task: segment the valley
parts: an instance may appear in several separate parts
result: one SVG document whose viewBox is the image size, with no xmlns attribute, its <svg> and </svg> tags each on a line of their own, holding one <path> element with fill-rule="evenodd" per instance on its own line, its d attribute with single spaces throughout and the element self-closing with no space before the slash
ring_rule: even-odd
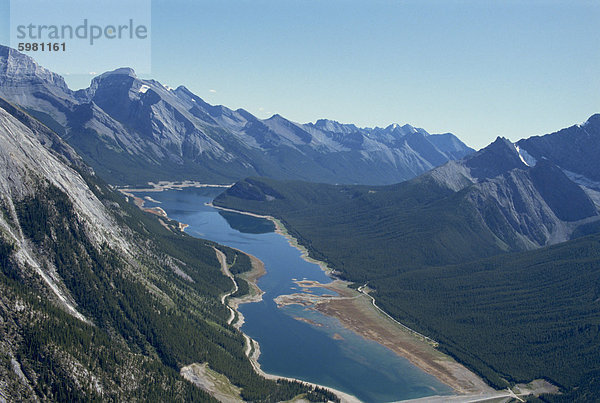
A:
<svg viewBox="0 0 600 403">
<path fill-rule="evenodd" d="M 329 394 L 295 382 L 274 382 L 259 376 L 246 356 L 244 336 L 226 322 L 230 313 L 220 302 L 220 296 L 232 288 L 230 279 L 222 275 L 212 242 L 192 238 L 182 233 L 178 223 L 141 212 L 134 203 L 113 190 L 84 165 L 79 157 L 49 129 L 17 108 L 2 100 L 0 111 L 0 186 L 2 190 L 0 201 L 0 318 L 1 391 L 8 401 L 41 399 L 63 401 L 81 400 L 214 401 L 212 397 L 179 376 L 179 369 L 193 363 L 204 363 L 242 389 L 244 400 L 287 400 L 299 395 L 322 401 Z M 219 246 L 235 272 L 247 271 L 245 256 L 232 249 Z"/>
<path fill-rule="evenodd" d="M 324 119 L 299 124 L 278 114 L 262 119 L 243 109 L 210 104 L 184 86 L 172 88 L 156 80 L 138 77 L 132 68 L 119 68 L 95 76 L 88 87 L 72 91 L 63 77 L 43 67 L 27 55 L 0 44 L 0 401 L 249 401 L 253 402 L 524 401 L 553 403 L 595 400 L 600 393 L 600 165 L 600 114 L 592 115 L 584 122 L 547 134 L 512 141 L 502 135 L 476 152 L 451 133 L 433 134 L 409 124 L 366 127 Z"/>
<path fill-rule="evenodd" d="M 275 222 L 276 233 L 264 229 L 255 234 L 250 223 L 255 222 L 257 226 L 265 218 L 249 215 L 241 233 L 230 228 L 227 222 L 240 224 L 244 215 L 239 215 L 233 220 L 223 212 L 205 204 L 213 198 L 202 195 L 217 195 L 221 190 L 188 189 L 180 191 L 168 191 L 154 194 L 153 198 L 159 200 L 171 218 L 188 224 L 187 232 L 191 235 L 210 239 L 260 258 L 265 266 L 256 261 L 254 274 L 243 273 L 236 279 L 259 279 L 257 284 L 248 284 L 254 297 L 229 300 L 229 305 L 240 312 L 235 324 L 253 340 L 253 347 L 247 351 L 256 362 L 257 368 L 275 379 L 279 377 L 293 378 L 331 388 L 344 400 L 353 395 L 364 401 L 379 401 L 404 399 L 431 394 L 430 387 L 447 394 L 453 390 L 426 375 L 403 359 L 386 356 L 385 344 L 372 338 L 366 338 L 352 326 L 346 326 L 335 317 L 322 316 L 317 310 L 277 306 L 278 299 L 290 292 L 300 292 L 306 283 L 295 279 L 307 277 L 326 283 L 323 287 L 310 287 L 310 295 L 317 297 L 332 293 L 357 293 L 331 280 L 323 271 L 324 266 L 321 262 L 304 260 L 305 254 L 298 252 L 297 245 L 280 224 Z M 328 383 L 319 381 L 325 372 Z M 375 314 L 370 323 L 377 323 L 379 319 Z M 423 341 L 413 338 L 412 343 L 417 345 Z M 373 309 L 369 301 L 363 308 Z M 135 193 L 143 198 L 146 193 Z M 408 383 L 412 379 L 415 385 Z"/>
<path fill-rule="evenodd" d="M 504 141 L 498 140 L 489 147 L 456 163 L 452 162 L 411 181 L 387 187 L 339 186 L 250 178 L 236 184 L 214 200 L 214 205 L 277 217 L 314 258 L 325 261 L 338 275 L 360 287 L 367 283 L 379 306 L 396 319 L 439 343 L 440 349 L 474 370 L 490 384 L 499 389 L 542 377 L 559 386 L 563 394 L 543 397 L 551 401 L 566 401 L 594 395 L 593 379 L 598 363 L 595 349 L 598 333 L 594 330 L 599 317 L 597 309 L 598 259 L 598 235 L 577 235 L 577 226 L 589 227 L 588 222 L 598 222 L 597 207 L 582 188 L 569 181 L 561 171 L 551 168 L 550 161 L 532 168 L 519 161 L 517 151 Z M 542 169 L 555 176 L 553 193 L 542 187 L 536 202 L 523 202 L 539 184 L 520 186 L 513 184 L 501 192 L 473 196 L 489 186 L 498 187 L 505 178 L 511 181 L 529 171 L 536 182 Z M 548 217 L 554 214 L 556 224 L 530 219 L 538 210 Z M 558 202 L 561 186 L 565 186 L 564 195 L 578 195 L 580 201 Z M 547 230 L 550 236 L 538 230 L 531 232 L 514 223 L 520 221 Z M 556 351 L 579 351 L 578 355 L 555 355 Z M 578 203 L 585 206 L 572 213 L 567 210 Z M 558 229 L 562 239 L 550 234 Z M 480 210 L 480 200 L 485 200 L 485 208 Z M 549 246 L 533 246 L 540 241 Z M 587 124 L 588 131 L 598 127 Z"/>
<path fill-rule="evenodd" d="M 279 309 L 298 304 L 303 311 L 310 310 L 338 319 L 343 327 L 365 338 L 388 348 L 396 354 L 407 359 L 415 365 L 451 386 L 462 398 L 452 397 L 453 401 L 475 401 L 514 396 L 512 391 L 497 391 L 485 384 L 480 378 L 448 356 L 436 349 L 438 343 L 400 324 L 376 307 L 372 298 L 361 292 L 348 287 L 350 283 L 339 280 L 323 284 L 319 282 L 305 279 L 299 280 L 292 278 L 294 293 L 280 295 L 273 299 Z M 206 224 L 206 218 L 198 219 L 188 205 L 184 214 L 182 201 L 188 199 L 192 196 L 176 192 L 174 195 L 166 194 L 158 196 L 162 200 L 161 204 L 173 205 L 173 200 L 178 200 L 174 210 L 177 218 L 189 222 L 200 222 Z M 258 291 L 252 293 L 254 297 L 230 300 L 228 305 L 237 310 L 241 304 L 249 302 L 260 302 L 264 293 L 253 281 L 265 274 L 263 265 L 256 259 L 250 286 Z M 239 212 L 245 215 L 260 219 L 268 218 L 274 222 L 277 233 L 285 236 L 290 245 L 301 250 L 303 258 L 317 264 L 323 270 L 330 272 L 326 265 L 308 257 L 306 249 L 290 236 L 280 222 L 272 218 L 250 213 Z M 542 380 L 537 382 L 535 387 L 522 390 L 521 396 L 536 395 L 541 392 L 550 393 L 558 390 L 554 386 Z M 318 328 L 330 327 L 321 321 L 307 318 L 304 313 L 294 319 Z M 244 325 L 244 316 L 239 311 L 236 326 Z M 342 392 L 335 391 L 345 402 L 353 399 Z M 345 338 L 334 331 L 329 337 L 339 341 Z M 312 289 L 330 290 L 333 294 L 320 292 L 312 293 Z M 196 231 L 202 227 L 193 224 L 189 230 Z M 219 237 L 219 242 L 231 245 L 230 241 Z M 252 354 L 254 360 L 260 359 L 260 355 Z M 216 232 L 214 228 L 210 232 L 213 237 Z M 242 278 L 249 279 L 245 272 Z M 363 389 L 368 391 L 368 386 L 364 385 Z M 262 368 L 256 361 L 257 368 Z M 246 351 L 250 354 L 251 348 Z"/>
</svg>

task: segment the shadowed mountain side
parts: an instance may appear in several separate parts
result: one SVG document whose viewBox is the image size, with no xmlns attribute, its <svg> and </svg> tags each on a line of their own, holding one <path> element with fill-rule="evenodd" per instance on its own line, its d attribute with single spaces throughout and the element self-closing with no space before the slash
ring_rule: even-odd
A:
<svg viewBox="0 0 600 403">
<path fill-rule="evenodd" d="M 397 319 L 440 341 L 442 349 L 477 371 L 498 388 L 538 378 L 548 379 L 563 388 L 564 395 L 543 397 L 550 401 L 588 401 L 599 393 L 597 381 L 600 371 L 597 348 L 600 342 L 600 276 L 600 223 L 594 191 L 576 183 L 551 159 L 538 160 L 501 137 L 477 153 L 446 164 L 407 182 L 388 186 L 369 186 L 331 185 L 249 178 L 239 182 L 215 199 L 215 205 L 275 216 L 283 222 L 287 229 L 315 258 L 325 261 L 339 276 L 374 289 L 373 295 L 385 310 Z"/>
<path fill-rule="evenodd" d="M 176 222 L 142 212 L 133 201 L 114 191 L 85 166 L 80 157 L 51 130 L 21 110 L 0 98 L 0 401 L 217 401 L 178 374 L 181 368 L 192 363 L 207 363 L 211 369 L 225 376 L 241 390 L 242 397 L 249 401 L 273 401 L 288 400 L 305 393 L 317 402 L 334 398 L 331 393 L 316 391 L 297 382 L 271 381 L 257 375 L 245 352 L 245 338 L 228 321 L 229 312 L 220 297 L 231 289 L 231 280 L 223 275 L 214 248 L 218 246 L 235 273 L 251 269 L 247 256 L 226 247 L 185 235 Z"/>
<path fill-rule="evenodd" d="M 209 105 L 185 87 L 169 88 L 154 80 L 139 79 L 130 68 L 121 68 L 95 77 L 89 88 L 74 92 L 67 88 L 62 78 L 38 65 L 29 57 L 7 47 L 0 47 L 0 95 L 24 108 L 66 139 L 99 174 L 113 184 L 141 184 L 149 181 L 186 179 L 217 183 L 230 183 L 248 176 L 263 176 L 281 179 L 298 179 L 317 182 L 390 184 L 412 178 L 434 167 L 474 151 L 451 134 L 436 136 L 410 126 L 391 125 L 385 128 L 360 128 L 322 119 L 314 124 L 297 124 L 277 115 L 263 121 L 241 109 L 234 111 L 222 106 Z"/>
<path fill-rule="evenodd" d="M 594 182 L 600 182 L 600 142 L 600 114 L 595 114 L 582 124 L 572 126 L 544 136 L 536 136 L 521 140 L 516 144 L 538 161 L 545 159 L 549 160 L 561 168 L 576 174 L 581 175 Z"/>
</svg>

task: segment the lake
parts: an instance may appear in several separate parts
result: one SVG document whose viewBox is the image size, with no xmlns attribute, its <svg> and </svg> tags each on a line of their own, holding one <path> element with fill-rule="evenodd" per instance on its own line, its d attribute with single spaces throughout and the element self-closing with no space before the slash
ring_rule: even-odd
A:
<svg viewBox="0 0 600 403">
<path fill-rule="evenodd" d="M 210 240 L 239 249 L 255 256 L 264 262 L 267 274 L 259 279 L 258 285 L 265 293 L 261 302 L 241 305 L 239 309 L 246 319 L 241 330 L 259 343 L 261 352 L 259 362 L 264 372 L 299 379 L 334 388 L 353 395 L 366 402 L 388 402 L 437 395 L 448 395 L 453 393 L 452 389 L 379 344 L 365 339 L 342 326 L 338 320 L 297 305 L 286 306 L 278 308 L 274 300 L 277 296 L 301 292 L 294 280 L 313 280 L 325 284 L 333 281 L 316 264 L 310 263 L 301 258 L 301 252 L 290 245 L 285 237 L 275 233 L 273 224 L 267 220 L 240 214 L 221 211 L 205 205 L 224 190 L 217 188 L 189 188 L 181 190 L 169 190 L 161 192 L 135 192 L 141 198 L 148 196 L 161 203 L 146 201 L 146 207 L 158 206 L 165 210 L 170 218 L 189 225 L 185 230 L 189 235 Z M 332 291 L 320 288 L 310 288 L 314 294 L 332 294 Z M 307 323 L 294 318 L 302 318 L 313 322 Z"/>
</svg>

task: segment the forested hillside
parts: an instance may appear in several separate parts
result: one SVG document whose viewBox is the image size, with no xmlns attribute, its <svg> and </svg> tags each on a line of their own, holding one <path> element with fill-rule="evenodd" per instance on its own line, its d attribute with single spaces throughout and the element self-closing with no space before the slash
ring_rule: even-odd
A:
<svg viewBox="0 0 600 403">
<path fill-rule="evenodd" d="M 374 294 L 381 307 L 406 324 L 428 334 L 441 344 L 443 349 L 480 373 L 494 385 L 503 386 L 504 380 L 519 382 L 541 378 L 547 379 L 563 388 L 565 395 L 546 398 L 553 401 L 594 401 L 600 391 L 597 380 L 600 375 L 600 356 L 597 349 L 600 344 L 600 235 L 595 235 L 535 251 L 502 255 L 461 265 L 425 268 L 374 280 L 368 284 L 377 290 Z"/>
<path fill-rule="evenodd" d="M 366 283 L 374 290 L 373 295 L 385 310 L 399 320 L 440 342 L 442 349 L 476 371 L 496 387 L 505 387 L 509 384 L 543 377 L 562 387 L 565 394 L 547 398 L 558 401 L 587 400 L 600 393 L 596 380 L 600 370 L 600 361 L 597 351 L 600 339 L 600 235 L 591 235 L 553 246 L 527 252 L 518 252 L 517 243 L 508 248 L 490 229 L 494 216 L 500 221 L 502 215 L 494 212 L 493 200 L 488 200 L 489 212 L 484 222 L 475 204 L 469 202 L 469 196 L 478 183 L 454 192 L 431 175 L 425 175 L 410 182 L 383 187 L 318 185 L 300 182 L 280 182 L 262 179 L 248 179 L 227 190 L 214 201 L 215 205 L 276 216 L 315 258 L 326 261 L 340 276 L 361 285 Z M 598 225 L 584 225 L 573 237 L 593 233 Z"/>
<path fill-rule="evenodd" d="M 247 261 L 236 257 L 237 251 L 183 234 L 175 223 L 143 212 L 96 177 L 53 132 L 18 109 L 3 102 L 0 111 L 0 361 L 0 393 L 8 401 L 37 400 L 68 401 L 208 401 L 212 398 L 179 375 L 180 368 L 191 363 L 205 363 L 240 387 L 244 398 L 251 401 L 280 401 L 302 394 L 313 400 L 321 400 L 330 395 L 292 382 L 267 380 L 257 375 L 244 352 L 245 343 L 242 334 L 227 323 L 228 311 L 220 302 L 220 296 L 231 289 L 233 283 L 221 273 L 214 247 L 226 252 L 228 263 Z M 247 268 L 248 264 L 231 268 L 235 273 Z"/>
<path fill-rule="evenodd" d="M 215 200 L 214 204 L 262 214 L 271 214 L 281 219 L 292 233 L 303 243 L 309 245 L 312 253 L 339 269 L 341 275 L 358 282 L 389 275 L 391 270 L 405 271 L 425 265 L 437 265 L 461 262 L 503 252 L 501 242 L 478 220 L 474 207 L 464 200 L 465 191 L 456 193 L 438 184 L 430 178 L 419 178 L 415 180 L 385 187 L 351 186 L 339 186 L 301 182 L 279 182 L 260 178 L 246 180 L 238 183 Z"/>
<path fill-rule="evenodd" d="M 144 184 L 161 180 L 197 180 L 206 183 L 231 183 L 251 175 L 332 183 L 393 183 L 408 179 L 448 161 L 462 157 L 474 151 L 452 134 L 430 134 L 423 129 L 393 124 L 383 128 L 362 128 L 325 119 L 306 124 L 292 122 L 277 114 L 263 120 L 242 109 L 232 110 L 224 106 L 209 104 L 183 86 L 173 89 L 154 80 L 138 78 L 131 68 L 121 68 L 96 76 L 88 88 L 72 91 L 61 76 L 38 65 L 32 58 L 13 49 L 0 45 L 0 96 L 22 107 L 54 130 L 77 151 L 98 174 L 110 183 L 119 185 Z"/>
</svg>

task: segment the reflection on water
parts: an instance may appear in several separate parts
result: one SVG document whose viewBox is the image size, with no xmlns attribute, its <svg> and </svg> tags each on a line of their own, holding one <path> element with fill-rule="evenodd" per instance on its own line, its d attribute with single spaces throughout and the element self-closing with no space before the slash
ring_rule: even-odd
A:
<svg viewBox="0 0 600 403">
<path fill-rule="evenodd" d="M 218 210 L 218 212 L 227 222 L 231 228 L 242 233 L 257 234 L 262 234 L 272 232 L 275 230 L 275 226 L 272 221 L 260 218 L 222 210 Z"/>
<path fill-rule="evenodd" d="M 278 308 L 274 300 L 277 296 L 300 292 L 295 280 L 313 280 L 325 284 L 332 281 L 317 265 L 304 261 L 299 250 L 290 246 L 284 237 L 273 232 L 275 226 L 267 220 L 236 213 L 220 211 L 205 205 L 220 193 L 222 189 L 191 189 L 173 190 L 157 193 L 140 193 L 140 197 L 149 196 L 158 201 L 171 218 L 190 225 L 185 231 L 190 235 L 200 237 L 242 250 L 255 256 L 264 262 L 267 274 L 258 281 L 258 285 L 265 293 L 261 302 L 241 305 L 240 309 L 246 320 L 241 330 L 260 343 L 261 355 L 258 361 L 266 372 L 300 379 L 336 388 L 369 402 L 381 402 L 410 399 L 434 395 L 446 395 L 452 392 L 450 388 L 377 343 L 367 340 L 343 327 L 338 320 L 297 305 Z M 311 287 L 311 292 L 318 294 L 332 294 L 329 290 Z"/>
</svg>

